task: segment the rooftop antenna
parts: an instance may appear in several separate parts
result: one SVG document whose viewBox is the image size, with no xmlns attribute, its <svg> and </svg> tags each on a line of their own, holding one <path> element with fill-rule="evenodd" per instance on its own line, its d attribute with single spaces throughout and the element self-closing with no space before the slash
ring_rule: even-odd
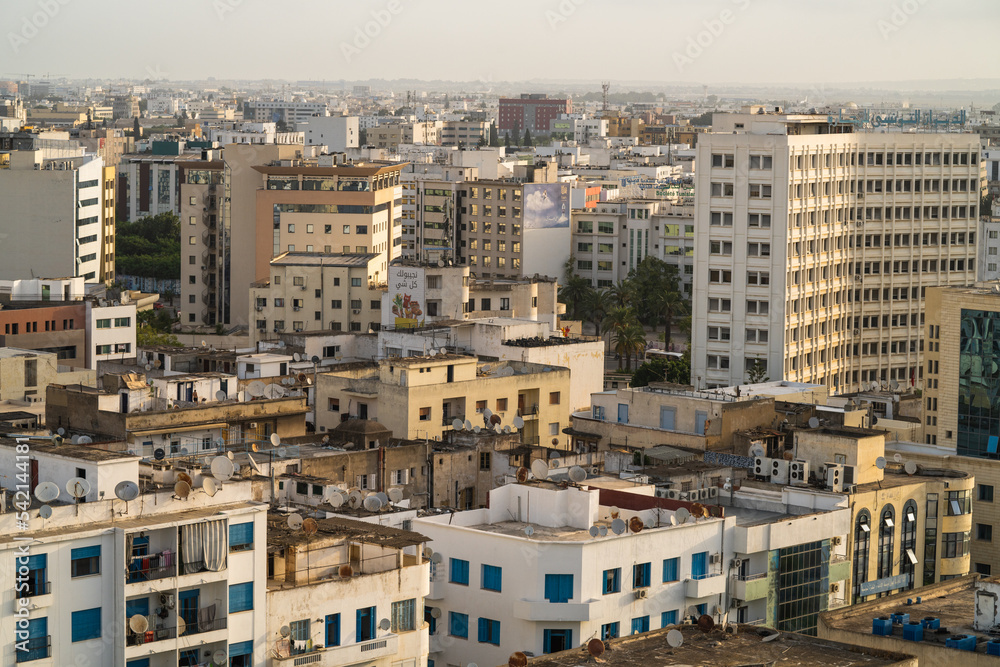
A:
<svg viewBox="0 0 1000 667">
<path fill-rule="evenodd" d="M 610 82 L 606 81 L 601 83 L 602 93 L 602 114 L 608 112 L 608 94 L 610 87 Z"/>
</svg>

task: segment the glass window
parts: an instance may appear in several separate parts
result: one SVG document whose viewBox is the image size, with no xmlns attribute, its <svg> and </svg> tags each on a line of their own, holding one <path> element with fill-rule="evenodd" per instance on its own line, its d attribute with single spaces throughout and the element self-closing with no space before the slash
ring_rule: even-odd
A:
<svg viewBox="0 0 1000 667">
<path fill-rule="evenodd" d="M 667 627 L 672 625 L 676 625 L 678 620 L 678 610 L 673 610 L 671 611 L 665 611 L 661 613 L 661 627 Z"/>
<path fill-rule="evenodd" d="M 615 593 L 620 592 L 621 568 L 606 569 L 603 574 L 603 594 Z"/>
<path fill-rule="evenodd" d="M 603 624 L 601 628 L 601 641 L 607 641 L 619 637 L 620 630 L 618 622 L 613 622 L 611 623 Z"/>
<path fill-rule="evenodd" d="M 478 621 L 478 641 L 482 643 L 488 643 L 500 646 L 500 622 L 496 620 L 481 617 Z"/>
<path fill-rule="evenodd" d="M 71 577 L 79 577 L 100 574 L 100 565 L 101 545 L 93 545 L 95 546 L 84 547 L 71 550 Z"/>
<path fill-rule="evenodd" d="M 992 485 L 978 484 L 978 500 L 982 502 L 993 502 L 994 487 Z"/>
<path fill-rule="evenodd" d="M 391 610 L 391 632 L 395 633 L 403 631 L 411 631 L 415 629 L 415 622 L 416 608 L 415 599 L 410 599 L 392 603 Z"/>
<path fill-rule="evenodd" d="M 636 634 L 650 631 L 649 630 L 649 616 L 648 615 L 636 618 L 633 618 L 631 624 L 631 634 Z"/>
<path fill-rule="evenodd" d="M 647 587 L 651 585 L 651 563 L 647 562 L 648 563 L 635 564 L 633 567 L 634 588 Z"/>
<path fill-rule="evenodd" d="M 853 578 L 854 586 L 854 603 L 858 602 L 861 598 L 858 593 L 860 584 L 868 580 L 868 563 L 870 540 L 870 514 L 864 509 L 859 512 L 856 520 L 854 552 L 853 560 L 854 574 Z"/>
</svg>

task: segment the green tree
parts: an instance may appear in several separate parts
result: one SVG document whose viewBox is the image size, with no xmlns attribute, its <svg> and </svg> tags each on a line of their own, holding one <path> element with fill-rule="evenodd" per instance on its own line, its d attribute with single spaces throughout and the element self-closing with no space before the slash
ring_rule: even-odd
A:
<svg viewBox="0 0 1000 667">
<path fill-rule="evenodd" d="M 138 117 L 135 116 L 133 126 L 133 136 L 137 141 L 141 136 L 141 129 Z"/>
<path fill-rule="evenodd" d="M 487 145 L 487 141 L 486 137 L 482 136 L 480 136 L 477 143 L 477 147 L 481 148 Z"/>
<path fill-rule="evenodd" d="M 601 336 L 603 332 L 602 325 L 610 305 L 610 300 L 605 290 L 599 290 L 591 287 L 588 291 L 583 300 L 583 307 L 584 317 L 594 325 L 595 336 Z"/>
<path fill-rule="evenodd" d="M 489 130 L 489 147 L 498 147 L 500 146 L 497 128 L 495 123 L 491 123 Z"/>
<path fill-rule="evenodd" d="M 148 216 L 132 222 L 118 222 L 116 232 L 116 269 L 120 275 L 134 275 L 164 279 L 179 279 L 181 258 L 180 249 L 180 221 L 174 213 L 167 212 L 152 216 Z"/>
<path fill-rule="evenodd" d="M 619 364 L 618 369 L 621 370 L 621 361 L 623 357 L 626 361 L 626 371 L 631 372 L 632 368 L 632 356 L 641 356 L 645 348 L 645 332 L 641 325 L 633 321 L 615 331 L 613 341 L 615 350 L 619 357 Z"/>
<path fill-rule="evenodd" d="M 533 143 L 530 131 L 527 127 L 524 134 L 523 145 L 529 147 L 533 146 Z"/>
<path fill-rule="evenodd" d="M 563 284 L 559 290 L 559 298 L 567 307 L 570 316 L 574 319 L 581 319 L 583 302 L 591 286 L 589 281 L 575 273 L 575 257 L 571 255 L 564 265 L 564 277 Z"/>
<path fill-rule="evenodd" d="M 359 129 L 359 147 L 363 147 L 367 145 L 368 141 L 367 140 L 367 129 Z"/>
<path fill-rule="evenodd" d="M 688 313 L 690 309 L 689 303 L 678 291 L 659 292 L 651 301 L 650 308 L 661 314 L 665 325 L 664 334 L 664 342 L 669 349 L 672 339 L 673 322 L 675 315 Z"/>
<path fill-rule="evenodd" d="M 611 286 L 608 290 L 608 295 L 612 304 L 618 307 L 627 307 L 632 304 L 635 296 L 633 284 L 627 280 L 623 280 Z"/>
<path fill-rule="evenodd" d="M 651 382 L 667 382 L 679 384 L 690 384 L 691 371 L 690 366 L 690 353 L 686 351 L 681 359 L 657 358 L 643 364 L 638 367 L 632 377 L 631 386 L 636 387 L 646 386 Z"/>
<path fill-rule="evenodd" d="M 748 384 L 755 384 L 767 382 L 771 379 L 767 375 L 766 367 L 765 367 L 760 358 L 755 358 L 747 372 Z"/>
<path fill-rule="evenodd" d="M 611 297 L 609 292 L 606 295 L 607 301 L 604 320 L 604 332 L 609 333 L 608 343 L 610 347 L 616 335 L 636 322 L 635 315 L 631 308 L 624 306 L 617 305 Z"/>
<path fill-rule="evenodd" d="M 162 333 L 140 327 L 136 332 L 136 345 L 139 347 L 151 347 L 160 346 L 183 347 L 177 336 L 171 333 Z"/>
<path fill-rule="evenodd" d="M 504 139 L 504 147 L 509 148 L 511 147 L 511 143 L 510 134 L 509 132 L 505 134 Z"/>
<path fill-rule="evenodd" d="M 988 194 L 981 198 L 980 213 L 980 217 L 992 217 L 992 205 L 995 199 L 995 194 Z"/>
</svg>

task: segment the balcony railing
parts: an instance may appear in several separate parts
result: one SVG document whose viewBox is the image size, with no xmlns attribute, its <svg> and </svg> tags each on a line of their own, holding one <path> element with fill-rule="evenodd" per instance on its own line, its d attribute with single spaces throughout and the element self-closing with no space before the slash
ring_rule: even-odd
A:
<svg viewBox="0 0 1000 667">
<path fill-rule="evenodd" d="M 737 578 L 742 581 L 752 581 L 767 577 L 767 572 L 763 572 L 763 573 L 743 575 L 738 575 Z"/>
<path fill-rule="evenodd" d="M 43 582 L 37 582 L 29 579 L 28 583 L 28 587 L 26 591 L 17 591 L 15 596 L 26 597 L 24 598 L 46 595 L 51 592 L 51 583 L 47 581 Z"/>
<path fill-rule="evenodd" d="M 517 410 L 517 415 L 523 417 L 530 417 L 538 415 L 539 407 L 537 403 L 530 406 L 520 407 Z"/>
<path fill-rule="evenodd" d="M 187 622 L 185 630 L 181 636 L 189 636 L 228 628 L 226 615 L 216 616 L 211 620 L 206 612 L 206 607 L 199 610 L 197 618 Z"/>
<path fill-rule="evenodd" d="M 22 663 L 51 657 L 51 635 L 41 637 L 30 638 L 23 644 L 26 650 L 18 648 L 15 652 L 15 663 Z"/>
<path fill-rule="evenodd" d="M 142 633 L 135 633 L 126 626 L 126 646 L 138 646 L 164 640 L 176 638 L 176 626 L 164 627 L 155 627 L 151 624 L 150 629 Z"/>
<path fill-rule="evenodd" d="M 143 556 L 132 557 L 128 570 L 127 583 L 135 583 L 160 579 L 175 576 L 176 572 L 176 554 L 167 552 Z"/>
</svg>

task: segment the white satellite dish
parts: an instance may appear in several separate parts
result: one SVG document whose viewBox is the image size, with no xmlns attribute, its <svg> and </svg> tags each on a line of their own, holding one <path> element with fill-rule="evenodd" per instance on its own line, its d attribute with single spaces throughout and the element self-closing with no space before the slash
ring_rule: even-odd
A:
<svg viewBox="0 0 1000 667">
<path fill-rule="evenodd" d="M 152 365 L 148 363 L 144 365 L 144 370 L 149 371 L 151 371 L 153 367 L 152 366 Z"/>
<path fill-rule="evenodd" d="M 276 433 L 271 433 L 270 440 L 271 444 L 275 447 L 279 447 L 281 443 L 280 436 Z"/>
<path fill-rule="evenodd" d="M 292 530 L 298 530 L 302 527 L 304 519 L 299 513 L 294 513 L 289 515 L 287 519 L 287 523 L 288 527 Z"/>
<path fill-rule="evenodd" d="M 75 498 L 83 498 L 90 492 L 91 488 L 90 482 L 84 478 L 78 477 L 74 477 L 67 481 L 66 490 L 69 495 Z"/>
<path fill-rule="evenodd" d="M 454 430 L 462 430 L 464 423 L 461 419 L 455 419 L 453 420 L 452 425 Z"/>
<path fill-rule="evenodd" d="M 213 652 L 212 657 L 212 662 L 216 665 L 222 666 L 226 664 L 227 652 L 223 649 L 218 649 Z"/>
<path fill-rule="evenodd" d="M 519 416 L 515 416 L 513 420 L 513 426 L 518 429 L 523 428 L 524 424 L 523 418 Z"/>
<path fill-rule="evenodd" d="M 477 425 L 473 427 L 474 434 L 475 433 L 480 433 L 482 429 L 480 426 Z"/>
<path fill-rule="evenodd" d="M 52 514 L 52 509 L 48 504 L 42 505 L 39 509 L 39 516 L 44 519 L 50 518 Z"/>
<path fill-rule="evenodd" d="M 894 456 L 894 461 L 898 463 L 902 461 L 902 455 L 899 453 L 895 453 Z"/>
<path fill-rule="evenodd" d="M 228 457 L 222 456 L 218 456 L 213 458 L 210 465 L 213 476 L 218 480 L 223 482 L 229 480 L 233 475 L 235 471 L 234 463 Z"/>
<path fill-rule="evenodd" d="M 382 502 L 376 495 L 372 495 L 367 497 L 363 501 L 363 505 L 364 509 L 370 512 L 376 512 L 382 509 Z"/>
<path fill-rule="evenodd" d="M 174 488 L 174 495 L 178 498 L 182 499 L 186 498 L 190 495 L 191 487 L 189 483 L 182 480 L 175 483 Z"/>
<path fill-rule="evenodd" d="M 489 408 L 485 408 L 482 414 L 485 419 L 489 419 L 493 414 L 493 413 Z"/>
<path fill-rule="evenodd" d="M 115 494 L 118 499 L 125 501 L 135 500 L 139 494 L 139 486 L 134 482 L 127 480 L 118 483 L 115 488 Z"/>
<path fill-rule="evenodd" d="M 290 630 L 289 626 L 285 625 L 280 628 L 279 633 L 282 637 L 288 637 L 290 634 Z"/>
<path fill-rule="evenodd" d="M 35 487 L 34 492 L 36 498 L 41 502 L 46 503 L 56 499 L 59 496 L 60 492 L 58 485 L 53 482 L 42 482 Z"/>
<path fill-rule="evenodd" d="M 906 474 L 911 475 L 915 474 L 917 471 L 917 464 L 913 461 L 907 461 L 904 466 L 904 471 L 905 469 Z"/>
<path fill-rule="evenodd" d="M 134 633 L 139 634 L 145 633 L 148 628 L 148 619 L 143 614 L 135 614 L 128 619 L 129 627 Z"/>
<path fill-rule="evenodd" d="M 384 507 L 388 505 L 390 501 L 388 495 L 384 492 L 379 492 L 375 493 L 375 497 L 377 497 Z"/>
<path fill-rule="evenodd" d="M 438 607 L 432 607 L 430 612 L 432 617 L 436 619 L 441 618 L 442 614 L 441 609 Z"/>
<path fill-rule="evenodd" d="M 224 401 L 228 399 L 226 392 L 220 390 L 215 393 L 215 397 L 217 401 Z"/>
<path fill-rule="evenodd" d="M 762 444 L 756 443 L 750 447 L 750 455 L 754 457 L 766 457 L 766 450 Z"/>
<path fill-rule="evenodd" d="M 203 489 L 208 496 L 213 497 L 217 494 L 219 488 L 218 484 L 216 480 L 212 478 L 207 477 L 203 479 L 202 486 Z"/>
<path fill-rule="evenodd" d="M 349 496 L 348 503 L 350 507 L 356 509 L 360 507 L 362 502 L 362 497 L 359 491 L 356 490 L 351 492 Z"/>
<path fill-rule="evenodd" d="M 682 632 L 676 629 L 671 629 L 667 634 L 667 639 L 668 645 L 672 648 L 680 648 L 684 642 L 684 638 Z"/>
<path fill-rule="evenodd" d="M 390 629 L 391 625 L 389 619 L 384 618 L 380 620 L 379 626 L 381 630 L 386 631 Z"/>
<path fill-rule="evenodd" d="M 330 495 L 327 501 L 330 506 L 334 508 L 340 508 L 344 503 L 344 497 L 340 492 L 335 492 Z"/>
<path fill-rule="evenodd" d="M 247 386 L 246 390 L 251 396 L 255 397 L 259 397 L 263 396 L 265 389 L 266 384 L 259 380 L 254 380 Z"/>
<path fill-rule="evenodd" d="M 886 467 L 887 461 L 884 456 L 880 456 L 876 458 L 875 464 L 878 469 L 883 469 Z"/>
<path fill-rule="evenodd" d="M 301 361 L 301 356 L 298 352 L 294 352 L 296 353 L 293 353 L 293 359 L 296 363 Z"/>
<path fill-rule="evenodd" d="M 263 474 L 262 471 L 256 461 L 252 457 L 248 452 L 247 456 L 249 463 L 250 467 L 258 474 Z"/>
<path fill-rule="evenodd" d="M 671 516 L 670 514 L 669 521 L 672 526 L 678 525 L 677 524 L 677 520 L 676 516 L 672 514 Z"/>
<path fill-rule="evenodd" d="M 60 427 L 59 427 L 56 432 L 59 436 L 64 436 L 66 431 L 65 430 L 64 428 Z"/>
<path fill-rule="evenodd" d="M 587 477 L 587 473 L 582 467 L 578 466 L 574 466 L 569 469 L 568 474 L 569 477 L 573 482 L 578 483 L 583 482 Z"/>
<path fill-rule="evenodd" d="M 810 428 L 817 428 L 819 425 L 819 421 L 816 417 L 812 417 L 808 420 L 808 424 Z"/>
<path fill-rule="evenodd" d="M 243 391 L 239 391 L 237 395 L 237 400 L 240 402 L 246 402 L 247 400 L 247 396 L 245 392 Z"/>
<path fill-rule="evenodd" d="M 466 420 L 464 424 L 464 430 L 472 430 L 472 426 L 471 422 L 472 421 Z"/>
<path fill-rule="evenodd" d="M 524 533 L 527 537 L 531 537 L 534 533 L 534 530 L 533 526 L 529 525 L 524 528 Z"/>
<path fill-rule="evenodd" d="M 531 463 L 531 471 L 536 479 L 543 480 L 547 478 L 548 474 L 548 466 L 544 461 L 537 459 Z"/>
<path fill-rule="evenodd" d="M 502 429 L 503 433 L 507 434 L 511 433 L 511 426 L 509 425 L 504 425 Z"/>
<path fill-rule="evenodd" d="M 624 533 L 627 527 L 626 522 L 619 518 L 612 521 L 611 530 L 615 535 L 620 535 Z"/>
<path fill-rule="evenodd" d="M 891 389 L 894 391 L 898 390 L 900 386 L 898 381 L 895 379 L 893 379 L 890 384 Z"/>
<path fill-rule="evenodd" d="M 678 523 L 682 524 L 686 522 L 691 515 L 687 509 L 682 507 L 674 511 L 674 515 Z"/>
<path fill-rule="evenodd" d="M 83 435 L 78 438 L 77 444 L 84 445 L 91 444 L 93 441 L 90 436 Z"/>
<path fill-rule="evenodd" d="M 599 527 L 595 525 L 591 526 L 588 532 L 592 538 L 597 538 L 599 535 Z"/>
<path fill-rule="evenodd" d="M 403 499 L 403 491 L 399 488 L 394 487 L 389 489 L 388 494 L 388 499 L 393 503 L 400 503 Z"/>
</svg>

